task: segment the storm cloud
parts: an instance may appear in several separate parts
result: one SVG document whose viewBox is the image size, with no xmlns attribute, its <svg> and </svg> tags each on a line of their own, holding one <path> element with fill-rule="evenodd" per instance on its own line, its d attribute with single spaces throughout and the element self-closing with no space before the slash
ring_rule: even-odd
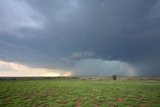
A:
<svg viewBox="0 0 160 107">
<path fill-rule="evenodd" d="M 13 62 L 22 64 L 33 67 L 55 68 L 58 69 L 71 70 L 74 75 L 108 75 L 117 73 L 121 75 L 160 75 L 160 47 L 160 1 L 158 0 L 92 0 L 29 0 L 0 0 L 0 60 L 8 62 Z"/>
</svg>

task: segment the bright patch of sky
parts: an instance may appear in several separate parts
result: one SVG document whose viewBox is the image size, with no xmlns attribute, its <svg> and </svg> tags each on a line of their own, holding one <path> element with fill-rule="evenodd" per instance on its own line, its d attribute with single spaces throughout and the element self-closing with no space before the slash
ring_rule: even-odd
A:
<svg viewBox="0 0 160 107">
<path fill-rule="evenodd" d="M 65 76 L 70 76 L 73 74 L 69 71 L 67 71 L 58 69 L 54 69 L 40 68 L 29 67 L 22 64 L 15 63 L 11 62 L 8 62 L 0 61 L 0 77 L 18 77 L 16 76 L 21 77 L 35 76 L 50 77 Z"/>
</svg>

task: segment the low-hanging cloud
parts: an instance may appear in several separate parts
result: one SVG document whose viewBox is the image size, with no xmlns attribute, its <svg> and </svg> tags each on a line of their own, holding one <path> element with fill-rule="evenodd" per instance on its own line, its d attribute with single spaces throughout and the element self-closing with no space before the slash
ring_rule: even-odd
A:
<svg viewBox="0 0 160 107">
<path fill-rule="evenodd" d="M 98 59 L 87 59 L 89 60 L 84 60 L 78 61 L 74 67 L 72 67 L 73 75 L 88 76 L 103 76 L 118 75 L 125 76 L 123 75 L 128 76 L 135 76 L 139 75 L 137 73 L 137 69 L 135 67 L 128 64 L 124 62 L 118 61 L 105 61 Z"/>
<path fill-rule="evenodd" d="M 0 22 L 4 22 L 0 26 L 0 59 L 4 61 L 9 61 L 26 64 L 33 67 L 58 68 L 69 69 L 80 68 L 81 66 L 76 63 L 82 62 L 87 65 L 88 63 L 82 61 L 93 60 L 99 62 L 99 58 L 103 63 L 107 63 L 104 61 L 117 61 L 122 62 L 134 67 L 133 71 L 137 70 L 136 75 L 160 75 L 159 71 L 160 69 L 158 64 L 160 61 L 160 48 L 159 50 L 160 42 L 160 24 L 159 26 L 160 18 L 160 1 L 156 0 L 141 0 L 137 1 L 133 0 L 92 0 L 94 1 L 86 0 L 71 0 L 67 1 L 63 0 L 49 0 L 45 1 L 41 0 L 25 0 L 21 1 L 18 0 L 14 1 L 0 1 L 0 18 L 1 16 Z M 86 68 L 87 75 L 100 73 L 104 74 L 103 71 L 94 71 Z M 111 68 L 115 69 L 116 65 Z M 102 69 L 99 65 L 98 69 Z M 125 75 L 123 71 L 120 73 Z M 22 26 L 23 23 L 26 26 Z M 18 30 L 14 30 L 18 28 Z"/>
</svg>

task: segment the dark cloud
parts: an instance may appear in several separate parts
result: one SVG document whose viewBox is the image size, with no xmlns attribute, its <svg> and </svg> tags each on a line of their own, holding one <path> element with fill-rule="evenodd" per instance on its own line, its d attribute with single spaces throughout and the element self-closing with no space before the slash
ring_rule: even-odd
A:
<svg viewBox="0 0 160 107">
<path fill-rule="evenodd" d="M 137 0 L 139 1 L 131 0 L 84 0 L 46 0 L 48 1 L 40 0 L 30 0 L 18 1 L 13 2 L 9 1 L 1 1 L 0 14 L 1 19 L 0 20 L 1 25 L 0 26 L 0 56 L 1 60 L 17 62 L 26 64 L 31 66 L 35 66 L 52 67 L 70 69 L 75 67 L 81 61 L 89 59 L 100 59 L 106 61 L 120 61 L 125 62 L 136 67 L 141 75 L 147 74 L 152 75 L 160 75 L 159 71 L 160 69 L 158 65 L 160 61 L 160 48 L 159 50 L 160 42 L 160 33 L 159 28 L 160 30 L 160 2 L 157 0 Z M 15 8 L 16 12 L 11 10 Z M 1 10 L 6 9 L 5 12 Z M 10 15 L 11 11 L 13 13 Z M 6 20 L 1 20 L 6 18 Z M 94 73 L 96 74 L 96 70 Z"/>
</svg>

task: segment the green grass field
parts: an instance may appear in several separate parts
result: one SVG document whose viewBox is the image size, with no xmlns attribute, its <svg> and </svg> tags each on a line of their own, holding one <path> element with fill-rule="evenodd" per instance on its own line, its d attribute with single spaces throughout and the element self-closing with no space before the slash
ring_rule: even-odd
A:
<svg viewBox="0 0 160 107">
<path fill-rule="evenodd" d="M 0 107 L 160 107 L 160 81 L 156 81 L 146 80 L 148 81 L 132 80 L 115 80 L 117 81 L 109 80 L 102 81 L 94 80 L 82 80 L 74 79 L 76 80 L 69 79 L 67 80 L 14 80 L 16 81 L 10 80 L 4 80 L 0 81 Z"/>
</svg>

